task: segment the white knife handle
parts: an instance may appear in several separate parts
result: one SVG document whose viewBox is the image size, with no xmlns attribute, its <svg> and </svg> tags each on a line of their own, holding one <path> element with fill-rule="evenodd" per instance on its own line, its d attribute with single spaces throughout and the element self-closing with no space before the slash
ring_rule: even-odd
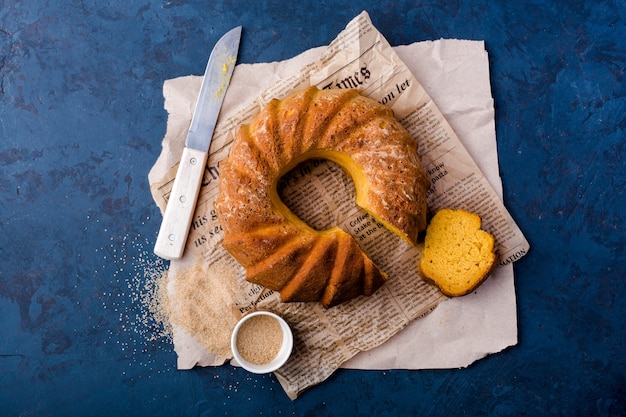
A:
<svg viewBox="0 0 626 417">
<path fill-rule="evenodd" d="M 205 169 L 208 153 L 185 147 L 183 151 L 181 159 L 155 245 L 154 253 L 163 258 L 171 260 L 180 258 L 183 254 L 192 219 L 196 206 L 198 194 Z"/>
</svg>

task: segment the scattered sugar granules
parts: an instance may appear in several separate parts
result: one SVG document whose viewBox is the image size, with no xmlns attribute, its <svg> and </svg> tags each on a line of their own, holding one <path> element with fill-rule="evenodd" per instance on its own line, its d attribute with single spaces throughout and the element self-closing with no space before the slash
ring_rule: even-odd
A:
<svg viewBox="0 0 626 417">
<path fill-rule="evenodd" d="M 196 266 L 179 272 L 175 278 L 172 298 L 171 319 L 173 323 L 182 327 L 210 352 L 220 359 L 224 361 L 232 357 L 230 342 L 231 333 L 237 322 L 239 317 L 234 311 L 230 314 L 224 314 L 224 306 L 233 305 L 236 271 L 225 262 L 217 260 L 206 269 Z"/>
</svg>

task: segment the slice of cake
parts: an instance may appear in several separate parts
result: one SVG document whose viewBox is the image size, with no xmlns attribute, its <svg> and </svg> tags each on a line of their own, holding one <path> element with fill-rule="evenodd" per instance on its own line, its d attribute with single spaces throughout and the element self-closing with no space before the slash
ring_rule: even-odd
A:
<svg viewBox="0 0 626 417">
<path fill-rule="evenodd" d="M 496 255 L 494 250 L 495 242 L 493 235 L 481 229 L 481 218 L 476 214 L 463 210 L 441 209 L 433 217 L 427 228 L 422 256 L 419 265 L 419 273 L 423 278 L 436 284 L 444 294 L 452 297 L 465 295 L 473 290 L 487 278 L 496 261 Z"/>
</svg>

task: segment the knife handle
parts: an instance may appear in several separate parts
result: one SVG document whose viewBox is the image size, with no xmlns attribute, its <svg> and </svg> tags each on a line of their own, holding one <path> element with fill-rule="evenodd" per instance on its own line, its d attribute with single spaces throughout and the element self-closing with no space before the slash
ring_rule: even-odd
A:
<svg viewBox="0 0 626 417">
<path fill-rule="evenodd" d="M 181 159 L 167 205 L 161 226 L 155 244 L 154 253 L 163 258 L 171 260 L 180 258 L 184 251 L 192 219 L 196 206 L 198 195 L 205 169 L 208 153 L 185 147 L 183 151 Z"/>
</svg>

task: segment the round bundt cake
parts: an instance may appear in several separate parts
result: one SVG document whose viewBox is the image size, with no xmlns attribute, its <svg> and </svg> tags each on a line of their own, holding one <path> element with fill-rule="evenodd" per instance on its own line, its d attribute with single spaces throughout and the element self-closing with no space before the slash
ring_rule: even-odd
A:
<svg viewBox="0 0 626 417">
<path fill-rule="evenodd" d="M 223 245 L 247 270 L 247 280 L 280 292 L 282 301 L 319 301 L 327 308 L 361 295 L 371 295 L 385 282 L 386 277 L 361 250 L 353 238 L 338 227 L 320 231 L 315 230 L 300 219 L 281 201 L 277 189 L 279 179 L 301 162 L 311 159 L 327 159 L 340 165 L 353 179 L 356 191 L 356 203 L 409 243 L 414 244 L 420 231 L 426 228 L 426 193 L 428 183 L 417 152 L 417 143 L 394 117 L 390 109 L 352 90 L 321 90 L 311 87 L 281 100 L 274 99 L 247 125 L 240 127 L 228 157 L 221 162 L 219 194 L 215 207 L 224 231 Z"/>
</svg>

